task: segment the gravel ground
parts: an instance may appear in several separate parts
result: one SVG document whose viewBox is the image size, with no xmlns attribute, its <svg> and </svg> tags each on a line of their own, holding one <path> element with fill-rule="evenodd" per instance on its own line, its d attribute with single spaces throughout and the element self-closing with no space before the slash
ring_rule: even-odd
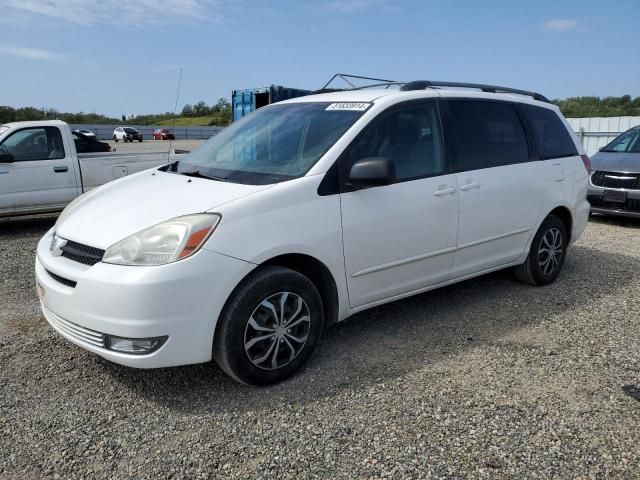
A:
<svg viewBox="0 0 640 480">
<path fill-rule="evenodd" d="M 148 371 L 141 371 L 113 365 L 68 343 L 51 330 L 38 312 L 32 269 L 33 253 L 37 238 L 54 223 L 53 216 L 0 220 L 0 478 L 334 478 L 640 478 L 640 392 L 632 387 L 640 387 L 640 222 L 593 220 L 581 240 L 571 250 L 559 281 L 551 287 L 535 288 L 513 282 L 507 273 L 494 274 L 368 311 L 329 329 L 307 368 L 291 380 L 270 388 L 250 388 L 233 383 L 213 364 Z"/>
</svg>

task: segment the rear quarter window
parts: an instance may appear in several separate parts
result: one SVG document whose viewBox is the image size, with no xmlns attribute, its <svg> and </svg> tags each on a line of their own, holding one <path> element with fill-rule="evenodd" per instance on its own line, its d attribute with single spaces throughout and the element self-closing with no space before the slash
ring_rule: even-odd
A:
<svg viewBox="0 0 640 480">
<path fill-rule="evenodd" d="M 531 105 L 521 104 L 520 106 L 531 129 L 538 152 L 541 159 L 548 159 L 573 156 L 579 155 L 575 145 L 565 125 L 555 112 L 549 109 Z"/>
</svg>

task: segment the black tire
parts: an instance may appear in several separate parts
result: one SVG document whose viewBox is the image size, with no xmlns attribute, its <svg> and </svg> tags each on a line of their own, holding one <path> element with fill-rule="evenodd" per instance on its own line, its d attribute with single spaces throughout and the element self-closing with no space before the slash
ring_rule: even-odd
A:
<svg viewBox="0 0 640 480">
<path fill-rule="evenodd" d="M 141 136 L 139 139 L 140 144 L 142 141 L 143 143 L 143 140 Z"/>
<path fill-rule="evenodd" d="M 321 298 L 315 285 L 305 276 L 293 270 L 277 266 L 267 266 L 259 268 L 245 279 L 232 293 L 223 310 L 219 319 L 213 343 L 213 357 L 222 370 L 237 381 L 250 385 L 268 385 L 282 381 L 297 372 L 309 359 L 321 336 L 324 324 L 324 312 Z M 259 309 L 262 302 L 275 295 L 281 295 L 285 291 L 303 299 L 308 309 L 310 321 L 304 328 L 307 330 L 306 341 L 292 360 L 278 368 L 266 369 L 256 365 L 250 358 L 245 346 L 247 331 L 250 331 L 249 321 Z M 276 357 L 278 353 L 278 343 L 284 346 L 280 353 L 285 354 L 294 350 L 286 350 L 282 339 L 278 342 L 277 338 L 267 333 L 270 339 L 264 340 L 266 351 L 268 343 L 275 347 Z"/>
<path fill-rule="evenodd" d="M 116 143 L 118 143 L 118 139 L 114 134 L 113 139 Z"/>
<path fill-rule="evenodd" d="M 563 266 L 566 255 L 569 238 L 567 232 L 566 227 L 562 220 L 554 215 L 549 215 L 543 222 L 536 234 L 531 245 L 530 251 L 525 262 L 515 267 L 514 272 L 518 281 L 535 286 L 543 286 L 552 283 L 558 276 Z M 543 244 L 546 235 L 549 242 L 549 235 L 553 235 L 556 231 L 559 233 L 561 240 L 561 247 L 555 251 L 555 260 L 550 260 L 552 269 L 545 271 L 546 266 L 540 264 L 546 260 L 549 255 L 544 252 L 547 247 L 547 243 Z"/>
</svg>

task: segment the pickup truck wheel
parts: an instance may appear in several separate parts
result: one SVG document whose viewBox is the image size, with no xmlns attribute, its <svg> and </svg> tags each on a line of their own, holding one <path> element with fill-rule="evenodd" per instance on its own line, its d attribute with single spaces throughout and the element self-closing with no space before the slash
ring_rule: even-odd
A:
<svg viewBox="0 0 640 480">
<path fill-rule="evenodd" d="M 315 285 L 305 276 L 293 270 L 278 266 L 265 266 L 257 269 L 234 290 L 220 316 L 213 343 L 213 357 L 223 371 L 236 380 L 249 385 L 267 385 L 279 382 L 293 375 L 307 362 L 320 338 L 323 329 L 324 315 L 322 300 Z"/>
</svg>

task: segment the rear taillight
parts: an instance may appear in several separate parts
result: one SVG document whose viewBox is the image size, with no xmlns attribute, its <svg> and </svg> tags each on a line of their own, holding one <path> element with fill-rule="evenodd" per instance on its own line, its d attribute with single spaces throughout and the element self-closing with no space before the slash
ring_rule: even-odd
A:
<svg viewBox="0 0 640 480">
<path fill-rule="evenodd" d="M 591 173 L 592 171 L 591 162 L 589 157 L 585 154 L 581 155 L 581 156 L 584 166 L 588 173 Z"/>
</svg>

